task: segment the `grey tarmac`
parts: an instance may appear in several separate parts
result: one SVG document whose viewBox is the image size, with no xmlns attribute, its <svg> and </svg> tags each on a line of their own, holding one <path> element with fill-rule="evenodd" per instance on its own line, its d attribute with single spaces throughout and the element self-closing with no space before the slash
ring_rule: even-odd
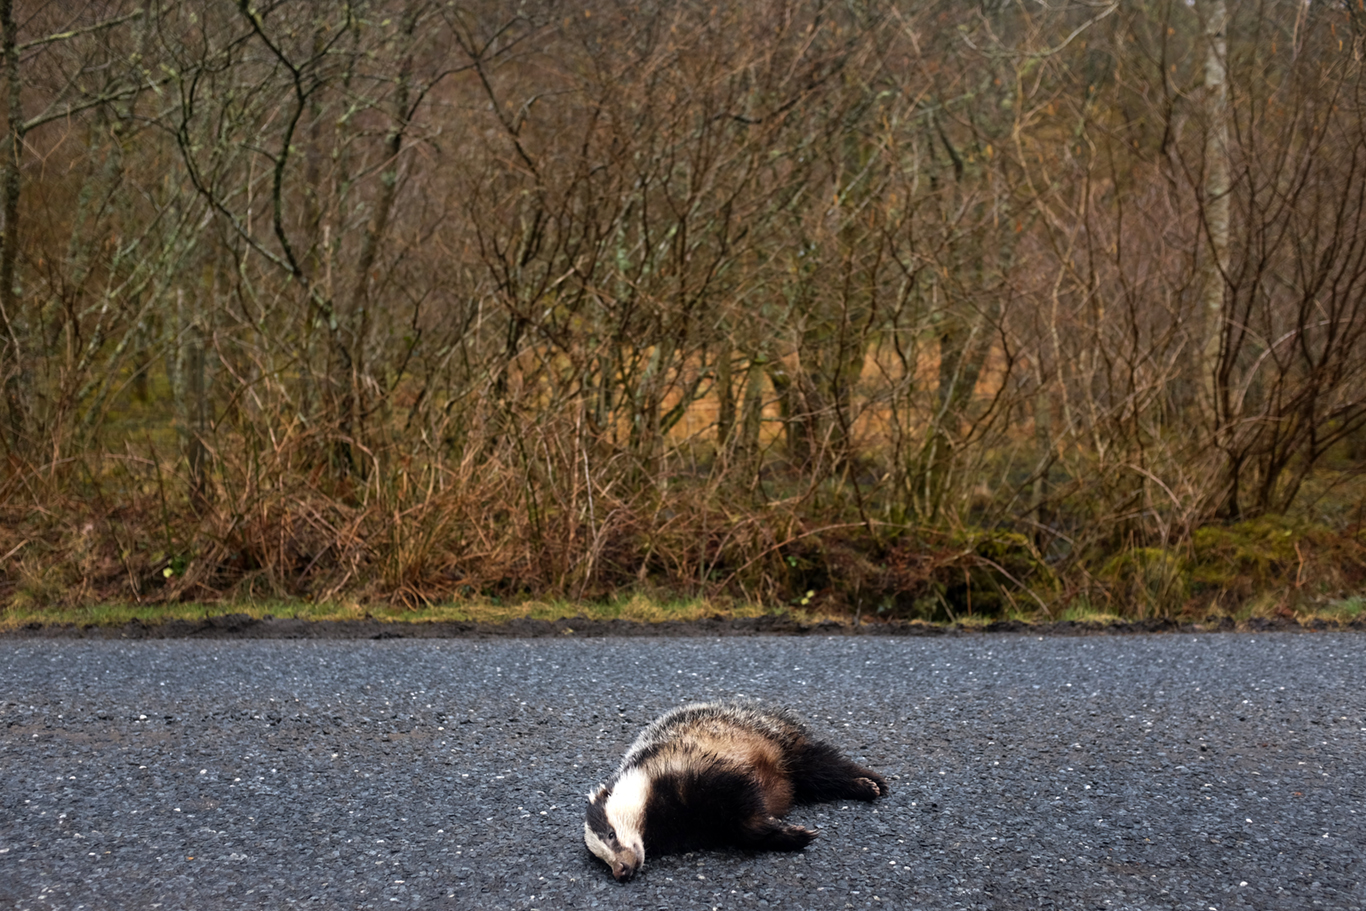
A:
<svg viewBox="0 0 1366 911">
<path fill-rule="evenodd" d="M 1366 910 L 1366 634 L 1348 632 L 1047 637 L 1002 635 L 925 639 L 862 637 L 317 641 L 0 640 L 0 909 L 410 908 L 533 909 L 1214 909 Z M 892 795 L 884 801 L 797 807 L 790 819 L 821 831 L 812 846 L 793 856 L 720 851 L 650 858 L 638 879 L 619 886 L 581 842 L 585 791 L 606 777 L 643 724 L 678 703 L 736 695 L 781 701 L 807 716 L 816 731 L 891 779 Z"/>
</svg>

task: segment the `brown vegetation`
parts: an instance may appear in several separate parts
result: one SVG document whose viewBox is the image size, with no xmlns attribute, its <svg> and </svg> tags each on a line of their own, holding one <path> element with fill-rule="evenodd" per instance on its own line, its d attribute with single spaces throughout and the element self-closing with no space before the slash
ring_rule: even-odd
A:
<svg viewBox="0 0 1366 911">
<path fill-rule="evenodd" d="M 257 597 L 421 602 L 486 597 L 602 598 L 624 588 L 928 619 L 1095 610 L 1140 617 L 1215 609 L 1276 611 L 1362 592 L 1366 388 L 1366 14 L 1351 2 L 786 3 L 453 3 L 437 0 L 41 4 L 0 0 L 0 218 L 0 602 L 25 606 Z"/>
</svg>

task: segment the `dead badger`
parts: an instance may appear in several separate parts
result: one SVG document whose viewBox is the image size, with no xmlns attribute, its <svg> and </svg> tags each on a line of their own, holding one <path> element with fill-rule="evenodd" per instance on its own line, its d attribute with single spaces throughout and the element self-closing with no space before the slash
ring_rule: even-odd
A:
<svg viewBox="0 0 1366 911">
<path fill-rule="evenodd" d="M 670 711 L 647 726 L 627 752 L 612 781 L 589 795 L 584 838 L 589 849 L 611 867 L 614 878 L 625 883 L 642 867 L 647 853 L 662 854 L 731 844 L 751 850 L 801 850 L 817 835 L 814 831 L 779 820 L 794 804 L 849 798 L 870 801 L 889 792 L 886 782 L 880 774 L 848 760 L 834 747 L 811 736 L 802 720 L 790 711 L 753 702 L 730 702 L 690 704 Z"/>
</svg>

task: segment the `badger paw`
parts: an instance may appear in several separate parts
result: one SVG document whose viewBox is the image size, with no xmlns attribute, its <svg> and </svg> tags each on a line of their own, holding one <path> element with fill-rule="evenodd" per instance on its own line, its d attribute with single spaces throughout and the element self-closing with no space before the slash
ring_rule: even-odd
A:
<svg viewBox="0 0 1366 911">
<path fill-rule="evenodd" d="M 781 850 L 794 851 L 803 849 L 813 840 L 817 837 L 817 833 L 813 830 L 801 826 L 789 825 L 783 827 L 769 839 L 769 850 Z"/>
<path fill-rule="evenodd" d="M 885 782 L 865 777 L 854 778 L 853 784 L 855 793 L 851 796 L 861 799 L 870 801 L 889 793 Z"/>
<path fill-rule="evenodd" d="M 775 851 L 796 851 L 804 848 L 818 835 L 815 831 L 799 826 L 785 824 L 771 817 L 767 822 L 751 832 L 744 845 L 754 850 Z"/>
</svg>

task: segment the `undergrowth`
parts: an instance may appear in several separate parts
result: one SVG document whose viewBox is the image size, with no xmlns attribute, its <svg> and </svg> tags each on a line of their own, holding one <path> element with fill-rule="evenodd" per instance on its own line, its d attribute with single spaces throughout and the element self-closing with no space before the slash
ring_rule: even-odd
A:
<svg viewBox="0 0 1366 911">
<path fill-rule="evenodd" d="M 766 471 L 762 490 L 738 488 L 724 472 L 680 474 L 661 483 L 628 487 L 617 479 L 574 477 L 574 482 L 527 491 L 527 476 L 497 463 L 377 465 L 366 478 L 319 471 L 305 439 L 235 462 L 222 457 L 213 485 L 197 492 L 172 465 L 122 456 L 9 475 L 0 509 L 0 623 L 43 618 L 62 622 L 105 623 L 137 618 L 202 616 L 232 605 L 252 613 L 327 619 L 379 616 L 495 621 L 517 617 L 564 617 L 580 612 L 648 621 L 781 611 L 794 616 L 977 623 L 998 619 L 1104 621 L 1155 618 L 1285 618 L 1318 615 L 1351 619 L 1362 613 L 1366 587 L 1366 545 L 1359 520 L 1333 527 L 1312 516 L 1275 516 L 1197 527 L 1183 540 L 1073 534 L 1069 549 L 1024 524 L 945 519 L 934 525 L 893 520 L 776 467 Z"/>
</svg>

